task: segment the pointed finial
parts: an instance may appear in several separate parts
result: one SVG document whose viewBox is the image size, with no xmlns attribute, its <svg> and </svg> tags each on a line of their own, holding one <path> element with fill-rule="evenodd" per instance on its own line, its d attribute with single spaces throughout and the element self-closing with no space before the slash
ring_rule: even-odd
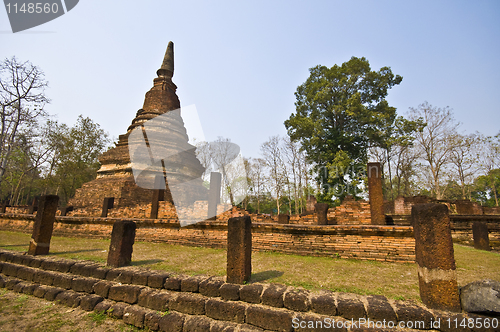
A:
<svg viewBox="0 0 500 332">
<path fill-rule="evenodd" d="M 167 48 L 161 68 L 157 70 L 157 74 L 160 78 L 160 76 L 164 76 L 168 78 L 172 78 L 173 77 L 174 67 L 174 56 L 173 47 L 174 45 L 172 41 L 170 41 Z"/>
</svg>

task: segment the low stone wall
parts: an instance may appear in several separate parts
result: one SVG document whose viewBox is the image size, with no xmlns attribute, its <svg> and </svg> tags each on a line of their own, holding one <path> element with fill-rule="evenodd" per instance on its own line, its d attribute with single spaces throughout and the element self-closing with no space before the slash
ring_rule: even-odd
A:
<svg viewBox="0 0 500 332">
<path fill-rule="evenodd" d="M 395 301 L 379 295 L 365 296 L 321 290 L 313 291 L 276 284 L 253 283 L 244 285 L 226 283 L 222 277 L 177 275 L 162 271 L 153 271 L 137 268 L 108 268 L 94 262 L 60 259 L 44 256 L 32 256 L 0 249 L 0 287 L 52 301 L 57 301 L 63 305 L 106 314 L 139 328 L 146 328 L 150 330 L 187 332 L 204 331 L 264 332 L 269 331 L 296 332 L 333 330 L 338 331 L 383 331 L 406 327 L 404 331 L 430 330 L 446 331 L 455 330 L 453 324 L 475 319 L 487 320 L 491 323 L 495 318 L 477 315 L 431 310 L 413 302 Z M 474 331 L 492 331 L 492 329 L 474 329 Z"/>
<path fill-rule="evenodd" d="M 476 220 L 487 223 L 490 242 L 490 246 L 495 248 L 500 247 L 500 215 L 454 215 L 450 214 L 449 217 L 450 217 L 452 236 L 455 242 L 460 242 L 472 245 L 473 243 L 472 225 Z M 389 219 L 393 221 L 395 225 L 409 226 L 411 223 L 411 215 L 391 215 Z"/>
<path fill-rule="evenodd" d="M 393 201 L 389 201 L 385 202 L 385 214 L 406 215 L 410 215 L 412 207 L 415 205 L 423 204 L 433 202 L 444 204 L 448 206 L 450 214 L 467 215 L 500 215 L 500 207 L 488 207 L 482 206 L 476 202 L 473 202 L 469 200 L 439 200 L 426 196 L 421 196 L 407 197 L 399 196 Z"/>
<path fill-rule="evenodd" d="M 344 200 L 341 205 L 334 209 L 334 219 L 336 223 L 340 225 L 353 224 L 353 220 L 357 224 L 364 224 L 366 225 L 371 224 L 371 218 L 370 205 L 367 201 Z"/>
<path fill-rule="evenodd" d="M 488 227 L 488 233 L 490 245 L 491 247 L 500 249 L 500 215 L 470 215 L 468 216 L 464 215 L 460 216 L 450 216 L 451 225 L 452 229 L 452 236 L 455 242 L 463 242 L 467 244 L 473 244 L 472 224 L 476 221 L 480 221 L 486 223 Z"/>
<path fill-rule="evenodd" d="M 384 261 L 405 262 L 413 262 L 415 258 L 415 246 L 412 227 L 406 226 L 334 225 L 284 225 L 273 223 L 252 223 L 252 231 L 253 249 L 257 251 L 272 251 L 291 254 Z M 225 248 L 227 243 L 227 221 L 202 222 L 181 228 L 178 222 L 161 219 L 132 219 L 137 223 L 136 239 L 141 241 L 164 242 L 174 244 L 220 248 Z M 102 238 L 110 238 L 113 222 L 120 219 L 112 218 L 65 217 L 57 216 L 54 226 L 54 235 L 93 237 Z M 26 232 L 31 233 L 34 216 L 28 215 L 2 214 L 0 218 L 0 229 Z"/>
</svg>

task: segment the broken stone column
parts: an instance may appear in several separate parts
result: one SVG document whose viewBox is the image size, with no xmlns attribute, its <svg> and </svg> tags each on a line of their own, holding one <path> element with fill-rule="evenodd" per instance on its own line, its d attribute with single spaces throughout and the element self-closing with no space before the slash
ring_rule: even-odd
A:
<svg viewBox="0 0 500 332">
<path fill-rule="evenodd" d="M 136 223 L 129 220 L 118 220 L 114 222 L 111 236 L 111 240 L 107 260 L 107 266 L 114 267 L 130 266 L 132 256 L 133 246 L 135 239 Z"/>
<path fill-rule="evenodd" d="M 402 196 L 398 196 L 394 201 L 394 214 L 397 215 L 401 215 L 405 214 L 405 198 Z"/>
<path fill-rule="evenodd" d="M 113 208 L 114 204 L 114 197 L 105 197 L 103 200 L 102 212 L 101 217 L 107 217 L 108 213 L 108 210 Z"/>
<path fill-rule="evenodd" d="M 1 204 L 0 209 L 1 209 L 0 213 L 6 213 L 6 208 L 10 206 L 9 205 L 8 202 L 5 202 Z"/>
<path fill-rule="evenodd" d="M 386 225 L 383 203 L 382 178 L 382 168 L 380 163 L 375 162 L 373 163 L 367 163 L 367 169 L 368 183 L 371 218 L 371 225 Z"/>
<path fill-rule="evenodd" d="M 155 181 L 154 188 L 158 188 L 153 190 L 152 197 L 152 203 L 151 208 L 150 219 L 156 219 L 158 218 L 159 206 L 159 202 L 164 200 L 165 193 L 165 189 L 158 189 L 165 187 L 165 178 L 161 175 L 156 175 L 155 177 Z"/>
<path fill-rule="evenodd" d="M 73 211 L 74 207 L 73 209 L 73 206 L 67 206 L 62 208 L 61 209 L 61 216 L 66 216 L 68 212 Z"/>
<path fill-rule="evenodd" d="M 485 250 L 490 251 L 488 232 L 488 227 L 486 223 L 484 222 L 477 221 L 473 223 L 472 228 L 474 244 L 474 248 L 481 250 Z"/>
<path fill-rule="evenodd" d="M 33 200 L 31 206 L 29 206 L 28 210 L 28 214 L 35 214 L 33 213 L 37 211 L 38 204 L 39 202 L 39 198 L 37 195 Z"/>
<path fill-rule="evenodd" d="M 217 172 L 211 172 L 210 177 L 210 185 L 208 201 L 208 206 L 207 219 L 214 219 L 217 214 L 217 205 L 220 204 L 221 177 L 221 173 Z"/>
<path fill-rule="evenodd" d="M 281 224 L 289 224 L 290 216 L 285 214 L 279 214 L 278 217 L 278 223 Z"/>
<path fill-rule="evenodd" d="M 58 205 L 59 197 L 56 195 L 49 195 L 40 197 L 38 204 L 38 210 L 33 227 L 32 237 L 29 245 L 28 254 L 33 255 L 45 255 L 49 253 L 50 242 L 53 230 L 53 226 Z"/>
<path fill-rule="evenodd" d="M 251 273 L 251 256 L 252 244 L 251 221 L 250 215 L 241 217 L 230 218 L 228 221 L 227 246 L 227 283 L 242 284 L 250 281 Z"/>
<path fill-rule="evenodd" d="M 414 228 L 416 261 L 418 268 L 419 283 L 421 300 L 428 307 L 432 309 L 444 310 L 457 312 L 461 311 L 456 275 L 456 269 L 448 208 L 445 204 L 429 203 L 428 204 L 416 205 L 412 207 L 412 223 Z"/>
<path fill-rule="evenodd" d="M 317 224 L 320 225 L 326 225 L 328 224 L 328 220 L 327 216 L 329 205 L 326 203 L 319 203 L 315 204 L 315 211 L 317 215 Z"/>
<path fill-rule="evenodd" d="M 309 212 L 314 212 L 315 209 L 315 205 L 317 202 L 316 198 L 313 196 L 308 196 L 308 198 L 306 204 L 306 211 Z"/>
</svg>

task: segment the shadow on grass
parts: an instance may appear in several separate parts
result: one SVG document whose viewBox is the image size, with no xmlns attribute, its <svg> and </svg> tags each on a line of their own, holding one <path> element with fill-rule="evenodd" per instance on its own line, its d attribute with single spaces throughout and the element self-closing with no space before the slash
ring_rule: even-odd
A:
<svg viewBox="0 0 500 332">
<path fill-rule="evenodd" d="M 0 245 L 0 248 L 15 247 L 26 247 L 29 245 L 27 244 L 13 244 L 11 245 Z"/>
<path fill-rule="evenodd" d="M 267 270 L 269 271 L 265 271 L 256 273 L 252 273 L 251 277 L 251 281 L 254 282 L 258 282 L 270 279 L 279 277 L 283 275 L 285 273 L 284 272 L 273 270 Z"/>
<path fill-rule="evenodd" d="M 132 261 L 131 264 L 133 266 L 140 265 L 144 265 L 160 263 L 164 261 L 163 260 L 157 259 L 148 259 L 150 260 L 146 260 Z"/>
<path fill-rule="evenodd" d="M 50 252 L 51 255 L 71 254 L 86 252 L 89 252 L 102 251 L 102 249 L 85 249 L 85 250 L 67 251 L 54 252 Z"/>
</svg>

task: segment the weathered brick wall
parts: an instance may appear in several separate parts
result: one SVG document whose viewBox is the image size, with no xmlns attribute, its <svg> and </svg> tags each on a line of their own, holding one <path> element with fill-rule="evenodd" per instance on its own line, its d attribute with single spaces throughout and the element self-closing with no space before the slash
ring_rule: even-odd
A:
<svg viewBox="0 0 500 332">
<path fill-rule="evenodd" d="M 488 225 L 490 245 L 495 248 L 500 247 L 500 215 L 457 215 L 451 214 L 450 216 L 452 236 L 455 242 L 462 243 L 471 244 L 473 243 L 472 224 L 476 221 L 480 221 L 484 222 Z M 411 225 L 411 215 L 392 215 L 391 217 L 395 225 L 407 226 Z"/>
<path fill-rule="evenodd" d="M 459 242 L 463 242 L 473 244 L 472 224 L 476 221 L 481 221 L 486 223 L 488 227 L 488 233 L 490 244 L 490 246 L 496 248 L 500 247 L 500 216 L 497 215 L 493 216 L 488 216 L 485 215 L 481 216 L 450 216 L 450 220 L 452 229 L 452 236 L 455 241 Z"/>
<path fill-rule="evenodd" d="M 362 224 L 367 225 L 371 224 L 370 204 L 365 201 L 360 201 L 348 200 L 343 202 L 340 206 L 336 207 L 334 211 L 334 218 L 337 224 L 341 225 Z"/>
<path fill-rule="evenodd" d="M 273 251 L 294 254 L 316 256 L 323 256 L 369 260 L 405 262 L 414 260 L 414 242 L 412 228 L 407 226 L 367 226 L 363 225 L 347 226 L 343 225 L 333 226 L 325 226 L 285 225 L 266 223 L 254 223 L 252 227 L 253 237 L 253 249 L 259 251 Z M 165 242 L 174 244 L 220 248 L 225 248 L 227 241 L 227 222 L 222 221 L 208 222 L 202 222 L 181 228 L 177 222 L 172 220 L 159 219 L 153 220 L 135 219 L 137 224 L 136 239 L 142 241 Z M 57 217 L 54 227 L 54 235 L 78 236 L 104 238 L 110 238 L 113 222 L 119 219 L 111 218 Z M 31 232 L 34 217 L 26 215 L 11 215 L 5 214 L 0 217 L 0 229 Z"/>
<path fill-rule="evenodd" d="M 500 207 L 483 207 L 483 214 L 486 215 L 500 215 Z"/>
<path fill-rule="evenodd" d="M 447 205 L 451 214 L 466 215 L 500 214 L 500 207 L 499 209 L 484 207 L 475 202 L 472 202 L 468 200 L 438 200 L 425 196 L 420 196 L 408 197 L 398 196 L 394 201 L 386 202 L 386 207 L 385 209 L 387 214 L 406 215 L 411 214 L 411 210 L 414 205 L 435 202 L 441 203 Z"/>
</svg>

